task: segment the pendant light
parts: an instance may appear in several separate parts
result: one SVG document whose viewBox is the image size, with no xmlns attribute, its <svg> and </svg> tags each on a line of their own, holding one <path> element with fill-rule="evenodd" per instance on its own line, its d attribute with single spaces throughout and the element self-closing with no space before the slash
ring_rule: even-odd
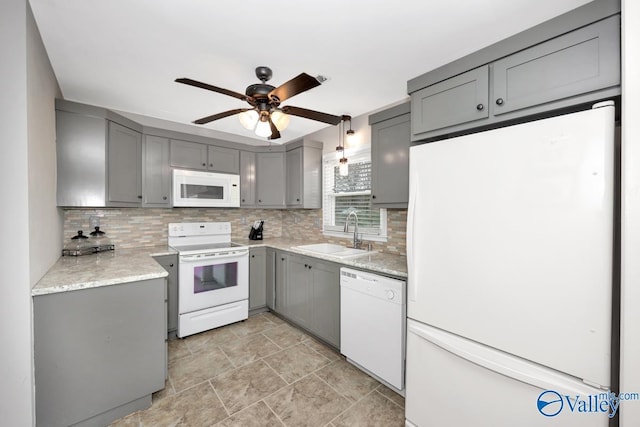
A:
<svg viewBox="0 0 640 427">
<path fill-rule="evenodd" d="M 344 136 L 343 132 L 344 130 L 344 121 L 348 119 L 351 123 L 351 116 L 345 115 L 342 120 L 340 129 L 339 138 L 339 143 L 342 139 L 342 143 L 338 145 L 342 148 L 341 152 L 342 156 L 339 160 L 339 176 L 348 176 L 349 172 L 348 164 L 348 160 L 345 155 Z"/>
</svg>

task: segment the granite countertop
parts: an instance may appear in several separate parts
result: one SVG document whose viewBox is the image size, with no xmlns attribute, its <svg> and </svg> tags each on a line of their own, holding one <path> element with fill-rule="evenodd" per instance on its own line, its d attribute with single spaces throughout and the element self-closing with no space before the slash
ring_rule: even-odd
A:
<svg viewBox="0 0 640 427">
<path fill-rule="evenodd" d="M 151 257 L 178 253 L 174 249 L 167 246 L 156 246 L 127 249 L 117 249 L 113 251 L 76 257 L 72 256 L 61 257 L 32 289 L 32 296 L 42 295 L 117 284 L 164 277 L 169 274 Z M 234 239 L 234 242 L 252 247 L 269 247 L 333 262 L 349 266 L 402 278 L 407 278 L 407 264 L 404 256 L 374 252 L 370 255 L 348 259 L 341 259 L 328 255 L 312 253 L 298 249 L 295 247 L 309 243 L 301 240 L 275 238 L 256 241 L 245 239 Z"/>
<path fill-rule="evenodd" d="M 118 284 L 164 277 L 169 274 L 151 257 L 178 253 L 168 246 L 156 246 L 131 249 L 121 249 L 89 255 L 79 256 L 67 256 L 61 257 L 32 289 L 32 296 L 42 295 Z"/>
<path fill-rule="evenodd" d="M 288 239 L 284 238 L 273 238 L 262 240 L 234 239 L 234 243 L 244 244 L 251 247 L 269 247 L 333 262 L 374 272 L 395 276 L 401 278 L 407 278 L 407 262 L 405 256 L 374 252 L 370 255 L 347 259 L 342 259 L 328 255 L 308 252 L 295 248 L 298 246 L 313 243 L 323 243 L 321 242 L 309 242 L 301 240 Z"/>
</svg>

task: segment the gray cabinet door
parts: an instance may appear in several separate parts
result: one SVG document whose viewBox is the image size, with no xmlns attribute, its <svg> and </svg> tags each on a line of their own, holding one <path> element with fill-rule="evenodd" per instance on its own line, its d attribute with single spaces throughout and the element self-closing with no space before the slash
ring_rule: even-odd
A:
<svg viewBox="0 0 640 427">
<path fill-rule="evenodd" d="M 418 141 L 423 134 L 454 125 L 486 119 L 489 113 L 488 103 L 489 97 L 489 67 L 486 65 L 425 88 L 411 94 L 411 124 L 413 139 Z"/>
<path fill-rule="evenodd" d="M 208 146 L 208 168 L 210 171 L 224 173 L 239 174 L 239 151 L 240 150 L 214 146 Z"/>
<path fill-rule="evenodd" d="M 173 167 L 190 169 L 207 170 L 208 151 L 208 146 L 204 144 L 179 140 L 171 140 L 170 147 L 171 153 L 170 151 L 171 166 Z"/>
<path fill-rule="evenodd" d="M 275 310 L 275 284 L 276 262 L 276 250 L 267 247 L 266 252 L 265 280 L 266 290 L 266 304 L 269 309 Z"/>
<path fill-rule="evenodd" d="M 310 329 L 311 327 L 312 292 L 311 267 L 310 261 L 306 257 L 295 255 L 290 255 L 288 265 L 288 275 L 286 283 L 286 310 L 285 314 L 289 319 L 303 328 Z"/>
<path fill-rule="evenodd" d="M 266 306 L 266 249 L 262 247 L 260 248 L 250 248 L 249 263 L 249 310 L 252 310 L 262 308 Z"/>
<path fill-rule="evenodd" d="M 171 202 L 170 198 L 171 192 L 171 173 L 169 155 L 169 139 L 149 135 L 145 135 L 142 153 L 142 183 L 143 207 L 171 207 Z"/>
<path fill-rule="evenodd" d="M 311 326 L 311 330 L 320 338 L 338 348 L 340 347 L 340 286 L 339 265 L 308 259 L 311 267 L 309 271 L 312 275 L 313 282 L 311 312 L 312 313 Z"/>
<path fill-rule="evenodd" d="M 492 113 L 497 115 L 570 97 L 620 84 L 620 16 L 615 16 L 522 51 L 495 62 L 493 66 L 493 86 Z"/>
<path fill-rule="evenodd" d="M 287 207 L 301 207 L 303 203 L 303 197 L 302 193 L 303 185 L 303 147 L 300 147 L 286 152 L 286 203 Z"/>
<path fill-rule="evenodd" d="M 86 425 L 104 425 L 111 421 L 108 417 L 120 408 L 119 417 L 123 416 L 123 405 L 148 396 L 165 387 L 166 345 L 167 327 L 165 317 L 165 278 L 37 296 L 33 298 L 34 326 L 34 354 L 36 415 L 39 425 L 67 426 L 82 422 Z"/>
<path fill-rule="evenodd" d="M 285 206 L 285 164 L 284 153 L 280 152 L 270 152 L 266 153 L 256 153 L 256 173 L 257 171 L 256 189 L 257 207 L 281 208 Z"/>
<path fill-rule="evenodd" d="M 142 137 L 140 133 L 113 122 L 109 122 L 108 129 L 108 143 L 107 147 L 108 155 L 107 167 L 108 185 L 108 202 L 117 204 L 128 203 L 139 205 L 142 199 L 141 184 L 141 153 Z"/>
<path fill-rule="evenodd" d="M 289 254 L 279 251 L 275 251 L 275 270 L 274 297 L 273 295 L 274 302 L 273 306 L 275 312 L 286 315 L 287 311 L 287 294 L 286 296 L 288 274 L 289 258 Z"/>
<path fill-rule="evenodd" d="M 251 207 L 255 205 L 256 175 L 256 154 L 252 152 L 242 151 L 240 153 L 240 194 L 241 198 L 240 203 L 242 207 Z"/>
<path fill-rule="evenodd" d="M 408 113 L 371 125 L 371 132 L 372 143 L 371 147 L 372 165 L 372 204 L 379 207 L 400 208 L 407 208 L 409 195 L 409 151 L 411 140 L 411 117 Z"/>
<path fill-rule="evenodd" d="M 169 274 L 167 277 L 167 323 L 168 333 L 174 333 L 177 331 L 178 321 L 178 258 L 177 254 L 153 257 Z"/>
</svg>

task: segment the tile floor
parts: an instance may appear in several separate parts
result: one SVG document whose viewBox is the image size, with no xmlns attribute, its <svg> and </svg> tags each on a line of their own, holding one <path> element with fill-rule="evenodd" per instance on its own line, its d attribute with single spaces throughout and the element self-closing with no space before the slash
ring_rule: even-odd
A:
<svg viewBox="0 0 640 427">
<path fill-rule="evenodd" d="M 111 427 L 202 426 L 327 426 L 331 427 L 376 426 L 392 427 L 404 425 L 404 399 L 383 385 L 346 362 L 340 354 L 270 313 L 262 313 L 251 317 L 246 321 L 169 342 L 169 377 L 165 389 L 154 394 L 152 406 L 114 422 Z"/>
</svg>

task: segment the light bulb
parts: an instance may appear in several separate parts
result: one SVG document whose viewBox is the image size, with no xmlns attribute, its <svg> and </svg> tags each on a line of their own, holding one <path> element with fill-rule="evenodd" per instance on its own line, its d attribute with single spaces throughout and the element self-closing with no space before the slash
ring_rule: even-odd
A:
<svg viewBox="0 0 640 427">
<path fill-rule="evenodd" d="M 249 130 L 254 130 L 259 117 L 258 112 L 253 109 L 240 113 L 238 117 L 243 127 Z"/>
<path fill-rule="evenodd" d="M 272 133 L 270 126 L 268 121 L 258 121 L 255 131 L 256 135 L 260 136 L 261 137 L 269 137 Z"/>
<path fill-rule="evenodd" d="M 347 143 L 351 146 L 354 142 L 355 137 L 354 139 L 355 132 L 351 129 L 350 129 L 346 131 L 346 139 Z"/>
<path fill-rule="evenodd" d="M 344 150 L 342 146 L 337 146 L 335 150 L 336 160 L 342 159 Z"/>
<path fill-rule="evenodd" d="M 271 119 L 274 124 L 279 131 L 283 131 L 288 126 L 290 119 L 289 115 L 286 114 L 279 110 L 276 110 L 271 113 Z"/>
<path fill-rule="evenodd" d="M 347 160 L 348 159 L 343 157 L 343 158 L 340 159 L 339 170 L 339 175 L 342 176 L 348 176 L 349 172 Z"/>
</svg>

